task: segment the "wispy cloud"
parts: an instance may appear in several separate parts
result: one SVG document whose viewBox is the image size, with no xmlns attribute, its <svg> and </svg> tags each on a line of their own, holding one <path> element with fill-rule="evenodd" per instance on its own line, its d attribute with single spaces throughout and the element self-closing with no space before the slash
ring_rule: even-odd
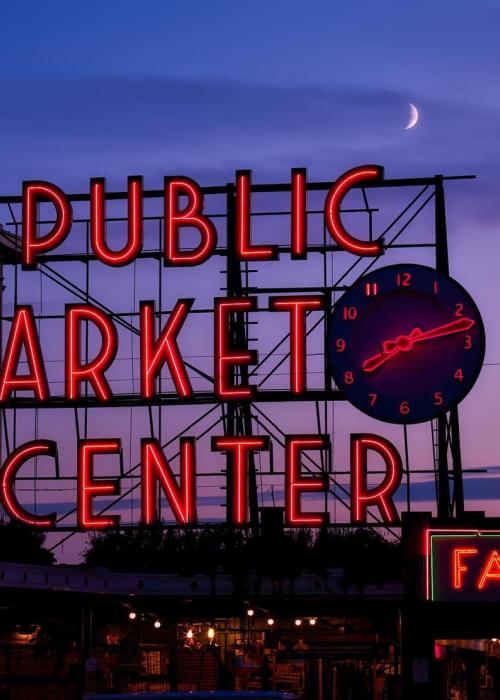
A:
<svg viewBox="0 0 500 700">
<path fill-rule="evenodd" d="M 0 182 L 3 191 L 14 191 L 22 178 L 43 177 L 57 179 L 65 185 L 83 187 L 88 177 L 104 173 L 119 186 L 127 173 L 138 172 L 154 177 L 181 170 L 209 182 L 230 178 L 236 166 L 254 167 L 260 178 L 284 177 L 291 165 L 304 164 L 311 169 L 312 176 L 331 177 L 355 163 L 373 160 L 386 164 L 393 174 L 425 174 L 446 170 L 478 172 L 489 176 L 496 165 L 496 152 L 500 134 L 500 123 L 496 113 L 447 101 L 439 102 L 421 97 L 421 121 L 413 131 L 405 131 L 409 96 L 397 91 L 340 87 L 298 86 L 275 87 L 253 84 L 157 79 L 109 78 L 67 78 L 3 82 L 0 127 L 3 166 Z"/>
</svg>

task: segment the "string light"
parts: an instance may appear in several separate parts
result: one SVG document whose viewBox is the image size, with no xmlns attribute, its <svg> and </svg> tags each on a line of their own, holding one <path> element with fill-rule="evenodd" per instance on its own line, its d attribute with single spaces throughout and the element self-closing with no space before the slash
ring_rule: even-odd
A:
<svg viewBox="0 0 500 700">
<path fill-rule="evenodd" d="M 161 627 L 161 622 L 159 620 L 155 620 L 154 625 L 155 628 L 158 629 Z"/>
<path fill-rule="evenodd" d="M 133 611 L 131 611 L 128 616 L 130 620 L 135 620 L 137 617 L 137 613 Z"/>
<path fill-rule="evenodd" d="M 295 625 L 297 626 L 301 626 L 302 624 L 302 620 L 298 618 L 296 619 L 295 620 Z"/>
<path fill-rule="evenodd" d="M 309 623 L 312 626 L 316 625 L 316 619 L 314 618 L 310 618 Z"/>
<path fill-rule="evenodd" d="M 247 616 L 249 617 L 253 617 L 255 613 L 256 612 L 252 609 L 248 609 L 247 612 Z"/>
<path fill-rule="evenodd" d="M 269 618 L 267 621 L 267 623 L 269 626 L 273 626 L 275 624 L 275 620 L 273 618 Z"/>
<path fill-rule="evenodd" d="M 212 627 L 211 626 L 208 630 L 207 635 L 210 640 L 213 640 L 215 637 L 215 629 Z"/>
</svg>

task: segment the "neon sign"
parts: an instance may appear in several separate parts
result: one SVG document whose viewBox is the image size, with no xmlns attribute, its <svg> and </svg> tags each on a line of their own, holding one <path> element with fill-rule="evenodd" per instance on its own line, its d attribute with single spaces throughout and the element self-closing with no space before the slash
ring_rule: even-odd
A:
<svg viewBox="0 0 500 700">
<path fill-rule="evenodd" d="M 337 386 L 357 408 L 384 421 L 411 423 L 437 416 L 465 397 L 478 375 L 484 353 L 484 332 L 479 313 L 464 289 L 420 265 L 377 269 L 377 279 L 364 279 L 344 294 L 333 315 L 326 350 L 330 372 Z M 290 370 L 289 396 L 292 400 L 308 396 L 306 316 L 331 314 L 327 294 L 303 293 L 267 297 L 267 306 L 259 310 L 259 297 L 244 295 L 213 299 L 213 399 L 222 403 L 258 401 L 260 390 L 250 382 L 247 369 L 258 364 L 258 351 L 234 340 L 231 330 L 235 317 L 261 313 L 284 314 L 288 323 Z M 108 375 L 118 354 L 119 333 L 112 316 L 93 304 L 66 304 L 64 318 L 64 391 L 57 398 L 62 406 L 113 405 L 116 399 Z M 165 320 L 150 299 L 139 300 L 139 329 L 140 402 L 150 406 L 158 397 L 159 378 L 168 371 L 179 403 L 196 398 L 180 345 L 195 299 L 179 297 Z M 182 176 L 165 178 L 162 194 L 163 228 L 160 254 L 165 266 L 183 268 L 201 266 L 217 251 L 218 231 L 204 208 L 204 191 L 194 180 Z M 351 517 L 354 524 L 364 524 L 372 507 L 386 525 L 400 522 L 393 498 L 401 482 L 403 470 L 400 456 L 393 444 L 378 435 L 357 433 L 350 435 Z M 178 525 L 197 524 L 196 440 L 184 435 L 179 439 L 180 471 L 176 478 L 159 442 L 152 437 L 141 441 L 141 523 L 151 526 L 156 520 L 160 492 Z M 70 198 L 58 186 L 41 180 L 23 183 L 20 260 L 25 270 L 37 269 L 71 234 L 73 213 Z M 18 304 L 14 309 L 0 373 L 0 406 L 10 407 L 20 392 L 27 392 L 41 408 L 52 400 L 36 318 L 31 306 Z M 120 246 L 110 247 L 106 223 L 106 184 L 103 177 L 89 180 L 89 246 L 97 261 L 113 268 L 131 265 L 143 252 L 143 182 L 141 176 L 128 177 L 126 235 Z M 99 529 L 119 526 L 121 516 L 98 514 L 99 499 L 120 496 L 120 480 L 95 476 L 94 463 L 101 454 L 122 463 L 122 441 L 114 437 L 79 440 L 77 459 L 77 522 L 80 529 Z M 301 457 L 309 451 L 329 451 L 329 435 L 286 434 L 283 476 L 287 525 L 319 527 L 327 523 L 327 515 L 307 509 L 304 495 L 328 492 L 328 474 L 302 474 Z M 383 168 L 366 164 L 342 174 L 326 194 L 323 210 L 325 228 L 335 248 L 359 257 L 375 257 L 384 254 L 384 240 L 364 240 L 347 231 L 341 219 L 341 204 L 350 189 L 383 180 Z M 250 456 L 271 450 L 266 436 L 212 435 L 212 451 L 228 455 L 233 525 L 245 527 L 248 523 L 248 477 Z M 268 263 L 279 259 L 279 247 L 252 239 L 251 171 L 239 169 L 234 178 L 234 224 L 227 232 L 227 244 L 238 263 L 256 261 Z M 9 516 L 43 529 L 57 525 L 56 513 L 41 517 L 27 511 L 16 498 L 15 479 L 22 466 L 41 455 L 58 459 L 57 444 L 40 438 L 16 447 L 0 469 L 0 503 Z M 307 259 L 307 172 L 303 169 L 292 169 L 290 183 L 290 254 L 292 261 Z M 411 391 L 412 383 L 400 377 L 410 366 L 418 368 L 419 354 L 433 352 L 451 356 L 457 364 L 453 377 L 432 375 L 432 385 L 427 386 L 421 373 L 413 389 L 427 392 L 428 406 L 419 395 L 399 397 L 394 387 L 384 395 L 389 376 L 398 390 Z M 409 318 L 408 302 L 418 294 L 431 298 L 432 328 L 423 316 Z M 49 231 L 39 232 L 36 207 L 42 202 L 51 204 L 56 218 Z M 385 468 L 375 481 L 367 476 L 369 455 L 382 459 Z M 99 341 L 89 357 L 82 352 L 84 336 L 90 328 Z M 385 294 L 399 301 L 394 313 L 388 315 L 381 305 Z M 195 246 L 187 248 L 183 238 L 186 229 L 196 230 Z M 464 577 L 467 553 L 459 555 L 458 578 Z M 454 317 L 446 319 L 451 292 Z M 484 586 L 488 585 L 495 563 L 485 573 Z M 386 285 L 389 269 L 392 289 Z"/>
<path fill-rule="evenodd" d="M 437 530 L 429 529 L 426 534 L 427 598 L 432 601 L 451 602 L 455 601 L 470 602 L 498 602 L 500 598 L 500 531 L 474 530 L 457 530 L 449 529 Z"/>
<path fill-rule="evenodd" d="M 142 439 L 141 482 L 141 522 L 149 526 L 156 520 L 158 485 L 167 501 L 177 524 L 181 526 L 196 523 L 196 446 L 193 438 L 183 437 L 181 441 L 181 472 L 179 480 L 175 478 L 159 443 L 153 439 Z M 384 521 L 395 524 L 398 520 L 393 497 L 401 481 L 400 459 L 396 450 L 387 440 L 375 435 L 351 435 L 352 454 L 356 455 L 355 462 L 351 465 L 352 481 L 356 485 L 351 499 L 357 523 L 365 522 L 368 507 L 376 507 Z M 114 455 L 121 460 L 121 442 L 118 438 L 81 440 L 78 447 L 77 486 L 77 518 L 79 528 L 83 530 L 119 527 L 120 515 L 100 516 L 94 514 L 94 502 L 98 497 L 119 495 L 119 479 L 97 478 L 94 474 L 94 459 L 100 455 Z M 329 490 L 325 474 L 302 476 L 300 466 L 300 454 L 309 450 L 327 449 L 329 440 L 327 435 L 300 435 L 286 436 L 285 481 L 285 508 L 287 525 L 299 527 L 306 526 L 316 527 L 327 523 L 324 514 L 303 511 L 301 496 L 305 493 L 323 493 Z M 56 514 L 40 517 L 28 512 L 19 502 L 15 493 L 15 482 L 18 471 L 32 459 L 44 455 L 57 459 L 57 445 L 53 441 L 35 440 L 20 446 L 11 453 L 0 469 L 0 504 L 9 516 L 32 526 L 48 529 L 56 526 Z M 213 436 L 211 450 L 229 452 L 232 457 L 232 479 L 233 525 L 242 527 L 248 525 L 248 456 L 252 452 L 269 450 L 269 439 L 265 436 Z M 366 481 L 368 450 L 374 450 L 385 459 L 387 473 L 378 487 L 370 489 L 360 485 L 360 480 Z"/>
<path fill-rule="evenodd" d="M 164 264 L 172 266 L 190 266 L 201 265 L 212 255 L 217 244 L 217 231 L 209 217 L 203 213 L 203 192 L 195 181 L 186 177 L 166 177 L 164 185 Z M 33 268 L 40 257 L 54 250 L 63 243 L 71 231 L 72 215 L 71 202 L 61 189 L 52 183 L 41 181 L 25 181 L 23 187 L 22 263 L 25 268 Z M 122 266 L 132 263 L 142 250 L 142 178 L 136 176 L 128 178 L 128 233 L 126 245 L 119 251 L 112 251 L 106 242 L 105 219 L 105 178 L 92 178 L 90 182 L 90 216 L 91 246 L 98 260 L 109 266 Z M 371 180 L 384 178 L 381 166 L 360 166 L 342 175 L 331 188 L 325 200 L 325 224 L 332 238 L 342 249 L 359 256 L 376 256 L 383 253 L 383 241 L 369 242 L 358 239 L 347 232 L 341 223 L 340 206 L 349 189 Z M 237 259 L 241 261 L 276 260 L 279 256 L 276 246 L 254 244 L 251 240 L 251 172 L 247 170 L 236 171 L 235 197 L 236 201 L 236 220 L 234 230 L 234 246 Z M 305 169 L 293 169 L 291 176 L 291 232 L 292 256 L 296 259 L 307 258 L 306 181 Z M 52 203 L 55 211 L 56 221 L 51 231 L 40 236 L 37 232 L 36 208 L 41 201 Z M 192 251 L 181 250 L 180 232 L 187 227 L 195 227 L 200 237 L 200 243 Z M 180 204 L 181 196 L 189 201 L 183 209 Z"/>
</svg>

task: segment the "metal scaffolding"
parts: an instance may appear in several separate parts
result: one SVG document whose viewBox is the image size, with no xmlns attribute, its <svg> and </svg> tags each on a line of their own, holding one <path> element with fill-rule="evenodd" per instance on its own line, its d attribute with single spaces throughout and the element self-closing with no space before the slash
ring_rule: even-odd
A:
<svg viewBox="0 0 500 700">
<path fill-rule="evenodd" d="M 127 343 L 128 353 L 117 358 L 124 376 L 112 379 L 122 390 L 114 392 L 112 408 L 129 413 L 129 437 L 142 424 L 168 450 L 171 463 L 178 457 L 176 446 L 179 437 L 188 434 L 202 440 L 217 430 L 227 435 L 248 435 L 262 431 L 270 436 L 273 446 L 265 465 L 252 453 L 249 466 L 249 494 L 250 526 L 253 532 L 259 531 L 259 482 L 279 476 L 284 472 L 275 466 L 274 451 L 283 447 L 291 412 L 299 407 L 305 424 L 332 436 L 336 429 L 336 408 L 346 403 L 343 393 L 334 386 L 324 356 L 324 342 L 329 314 L 339 296 L 374 266 L 417 256 L 447 276 L 449 271 L 444 182 L 464 178 L 435 176 L 370 182 L 352 193 L 357 202 L 341 213 L 363 223 L 367 239 L 384 239 L 384 255 L 374 258 L 352 258 L 330 240 L 319 203 L 331 186 L 330 182 L 308 183 L 309 260 L 288 262 L 286 270 L 302 270 L 290 280 L 270 273 L 262 281 L 264 263 L 247 264 L 237 260 L 230 235 L 234 227 L 234 184 L 203 188 L 205 208 L 216 226 L 220 242 L 213 255 L 215 262 L 209 274 L 192 267 L 180 280 L 178 272 L 164 266 L 161 252 L 163 235 L 162 190 L 144 191 L 145 247 L 136 261 L 119 272 L 127 281 L 122 293 L 112 288 L 115 272 L 103 278 L 103 265 L 95 257 L 89 245 L 89 193 L 68 195 L 75 212 L 72 243 L 40 258 L 35 271 L 22 270 L 19 254 L 22 197 L 2 195 L 0 202 L 5 228 L 0 232 L 3 290 L 0 331 L 5 339 L 15 306 L 28 300 L 33 306 L 44 351 L 57 368 L 63 361 L 64 353 L 53 324 L 62 323 L 65 302 L 85 302 L 106 312 L 120 331 L 120 345 Z M 288 387 L 289 333 L 279 334 L 253 367 L 233 368 L 231 378 L 234 384 L 257 381 L 258 392 L 253 402 L 222 402 L 214 395 L 207 336 L 214 274 L 219 275 L 217 286 L 226 297 L 241 297 L 288 293 L 313 293 L 325 296 L 325 314 L 308 316 L 307 338 L 315 339 L 307 360 L 316 381 L 304 396 L 294 396 Z M 181 401 L 165 376 L 159 379 L 155 398 L 144 400 L 137 389 L 137 299 L 154 299 L 159 329 L 171 310 L 171 295 L 186 284 L 197 301 L 191 312 L 202 320 L 204 330 L 190 341 L 185 363 L 196 385 L 192 396 Z M 14 394 L 1 411 L 1 448 L 3 457 L 21 441 L 39 434 L 42 415 L 57 432 L 58 415 L 69 430 L 68 413 L 76 439 L 92 436 L 104 409 L 88 389 L 81 399 L 69 408 L 54 372 L 50 373 L 51 398 L 40 406 L 33 397 Z M 435 474 L 437 515 L 444 518 L 463 515 L 464 503 L 458 410 L 454 410 L 432 423 L 431 434 Z M 251 185 L 252 198 L 260 203 L 250 215 L 256 236 L 272 236 L 283 260 L 292 253 L 282 225 L 290 215 L 290 184 Z M 347 473 L 335 459 L 335 447 L 313 457 L 304 453 L 302 469 L 327 475 L 330 493 L 341 512 L 329 512 L 331 525 L 345 525 L 344 513 L 349 510 L 349 492 L 341 477 Z M 118 479 L 123 483 L 119 495 L 101 511 L 130 507 L 130 520 L 134 520 L 134 495 L 139 486 L 138 473 L 140 465 L 131 447 Z M 230 326 L 231 340 L 235 347 L 250 347 L 256 342 L 257 322 L 253 313 L 236 313 Z M 54 476 L 38 470 L 36 462 L 33 474 L 21 476 L 19 483 L 32 490 L 36 508 L 54 494 Z M 105 218 L 111 237 L 121 230 L 126 220 L 122 210 L 128 192 L 110 192 L 105 195 L 111 213 Z M 54 550 L 78 531 L 72 519 L 76 509 L 69 506 L 58 514 L 58 536 L 53 545 Z M 404 445 L 407 506 L 411 505 L 411 463 L 406 426 L 399 427 Z M 218 491 L 224 474 L 215 466 L 205 467 L 202 477 Z M 226 507 L 227 523 L 231 521 L 231 467 L 228 455 L 225 470 L 227 480 Z M 62 469 L 59 482 L 74 491 L 76 475 Z M 38 222 L 41 232 L 54 223 L 40 211 Z M 87 327 L 84 352 L 87 359 L 92 350 L 92 337 Z M 114 308 L 129 292 L 133 296 L 129 308 Z M 431 211 L 424 234 L 414 224 Z M 268 495 L 275 506 L 275 487 L 271 484 Z M 373 513 L 372 526 L 382 525 Z M 260 312 L 268 310 L 265 304 L 259 304 Z M 325 511 L 330 509 L 325 495 Z"/>
</svg>

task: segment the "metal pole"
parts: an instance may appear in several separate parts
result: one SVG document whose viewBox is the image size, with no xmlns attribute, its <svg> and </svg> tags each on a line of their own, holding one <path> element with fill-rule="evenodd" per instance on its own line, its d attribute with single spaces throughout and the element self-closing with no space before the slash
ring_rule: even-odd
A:
<svg viewBox="0 0 500 700">
<path fill-rule="evenodd" d="M 236 256 L 234 246 L 235 214 L 235 196 L 233 184 L 227 184 L 227 265 L 226 269 L 227 285 L 227 297 L 241 297 L 243 290 L 240 262 Z M 227 433 L 235 435 L 252 435 L 252 421 L 250 404 L 246 402 L 227 402 Z M 248 467 L 248 487 L 250 522 L 253 534 L 257 537 L 259 527 L 258 504 L 256 470 L 254 454 L 250 452 Z M 248 337 L 244 313 L 237 313 L 231 323 L 230 332 L 231 340 L 235 347 L 246 347 L 248 343 Z M 227 462 L 228 475 L 226 500 L 227 504 L 227 520 L 228 524 L 232 522 L 232 493 L 231 458 L 228 453 Z M 249 379 L 248 365 L 242 365 L 240 371 L 241 383 L 247 384 Z M 236 377 L 236 370 L 233 366 L 231 370 L 231 380 L 233 384 Z"/>
<path fill-rule="evenodd" d="M 454 485 L 454 497 L 456 518 L 459 518 L 465 514 L 465 508 L 462 469 L 462 464 L 459 420 L 458 409 L 455 405 L 450 412 L 450 430 L 451 450 Z"/>
<path fill-rule="evenodd" d="M 234 185 L 228 182 L 227 189 L 227 200 L 226 204 L 227 208 L 226 231 L 227 243 L 226 278 L 227 296 L 236 295 L 235 289 L 235 277 L 234 270 L 235 264 L 234 237 L 232 234 L 235 224 L 235 216 Z M 226 457 L 226 520 L 228 527 L 232 527 L 233 517 L 232 494 L 234 484 L 232 476 L 233 471 L 232 458 L 229 451 Z M 228 435 L 236 435 L 236 415 L 234 402 L 228 402 L 226 409 L 226 431 Z M 230 371 L 231 382 L 234 382 L 235 371 L 232 365 Z"/>
<path fill-rule="evenodd" d="M 450 410 L 449 419 L 444 415 L 438 418 L 438 516 L 446 518 L 452 516 L 452 502 L 450 498 L 450 483 L 448 465 L 448 448 L 450 448 L 452 458 L 453 478 L 453 501 L 456 516 L 460 517 L 465 512 L 464 501 L 462 467 L 458 410 L 456 406 Z M 442 274 L 449 276 L 449 265 L 447 233 L 445 201 L 443 177 L 439 174 L 435 179 L 435 222 L 436 244 L 436 270 Z"/>
</svg>

